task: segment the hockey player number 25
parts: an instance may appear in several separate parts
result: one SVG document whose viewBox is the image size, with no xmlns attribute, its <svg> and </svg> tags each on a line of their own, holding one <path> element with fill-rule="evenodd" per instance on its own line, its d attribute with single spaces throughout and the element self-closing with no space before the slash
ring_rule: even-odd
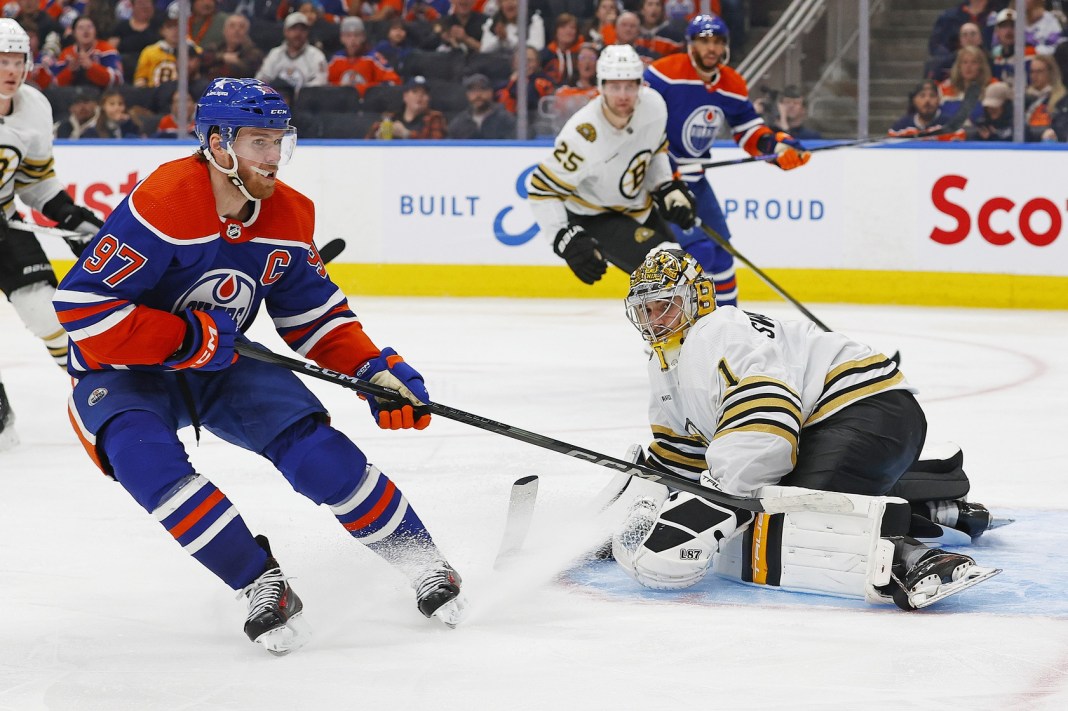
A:
<svg viewBox="0 0 1068 711">
<path fill-rule="evenodd" d="M 125 244 L 120 244 L 113 235 L 107 234 L 98 241 L 93 250 L 93 254 L 84 260 L 83 267 L 86 271 L 95 274 L 103 270 L 113 258 L 117 258 L 127 263 L 120 267 L 110 276 L 104 279 L 104 283 L 111 287 L 117 286 L 141 268 L 147 263 L 147 259 L 137 251 Z"/>
</svg>

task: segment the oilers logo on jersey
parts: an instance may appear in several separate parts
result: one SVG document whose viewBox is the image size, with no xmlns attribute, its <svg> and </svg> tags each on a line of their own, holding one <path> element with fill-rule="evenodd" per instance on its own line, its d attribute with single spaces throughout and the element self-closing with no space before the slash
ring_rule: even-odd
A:
<svg viewBox="0 0 1068 711">
<path fill-rule="evenodd" d="M 251 277 L 239 271 L 224 269 L 210 271 L 202 276 L 175 304 L 174 311 L 179 312 L 188 308 L 205 311 L 215 309 L 225 310 L 240 327 L 250 312 L 255 300 L 255 282 Z"/>
<path fill-rule="evenodd" d="M 683 143 L 688 153 L 695 156 L 704 155 L 710 148 L 720 129 L 726 122 L 725 114 L 721 108 L 710 105 L 705 105 L 697 108 L 685 119 L 681 133 Z"/>
</svg>

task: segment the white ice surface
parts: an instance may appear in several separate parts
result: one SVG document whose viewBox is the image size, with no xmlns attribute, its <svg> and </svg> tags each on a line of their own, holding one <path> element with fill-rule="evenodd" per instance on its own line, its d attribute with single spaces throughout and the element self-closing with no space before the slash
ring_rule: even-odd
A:
<svg viewBox="0 0 1068 711">
<path fill-rule="evenodd" d="M 1054 614 L 1004 615 L 994 598 L 984 612 L 869 610 L 738 604 L 709 606 L 680 596 L 641 600 L 553 581 L 600 533 L 583 518 L 587 503 L 612 476 L 607 470 L 440 418 L 424 432 L 380 433 L 355 395 L 325 383 L 311 383 L 340 426 L 404 490 L 464 578 L 473 613 L 465 625 L 451 631 L 422 619 L 401 577 L 345 535 L 330 514 L 295 494 L 267 462 L 206 435 L 197 449 L 184 431 L 195 466 L 227 492 L 254 531 L 268 534 L 317 634 L 309 646 L 287 658 L 273 658 L 242 636 L 243 602 L 185 554 L 121 488 L 95 471 L 71 432 L 64 407 L 69 385 L 6 302 L 0 304 L 0 372 L 16 409 L 22 444 L 0 458 L 0 710 L 30 710 L 431 709 L 867 709 L 1068 709 L 1068 616 L 1062 599 L 1046 599 Z M 432 397 L 438 402 L 621 457 L 629 443 L 647 441 L 643 347 L 617 302 L 353 298 L 353 304 L 379 346 L 392 345 L 426 376 Z M 889 352 L 900 349 L 907 378 L 920 389 L 933 440 L 952 440 L 963 447 L 975 498 L 996 509 L 1068 511 L 1068 418 L 1068 313 L 844 306 L 813 304 L 821 320 Z M 542 476 L 535 522 L 522 558 L 502 573 L 492 570 L 512 480 L 529 473 Z M 1022 575 L 1065 579 L 1064 565 L 1048 569 L 1040 530 L 1014 553 Z M 775 317 L 797 317 L 783 304 L 748 304 Z M 281 351 L 279 340 L 260 322 L 253 334 Z M 996 533 L 998 546 L 1014 546 L 1011 528 Z"/>
</svg>

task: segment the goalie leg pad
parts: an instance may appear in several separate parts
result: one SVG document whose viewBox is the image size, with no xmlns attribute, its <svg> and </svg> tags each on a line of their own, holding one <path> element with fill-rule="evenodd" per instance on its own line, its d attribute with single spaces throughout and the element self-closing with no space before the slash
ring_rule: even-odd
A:
<svg viewBox="0 0 1068 711">
<path fill-rule="evenodd" d="M 748 521 L 749 513 L 721 506 L 689 493 L 676 492 L 663 498 L 642 497 L 633 504 L 624 525 L 613 538 L 613 555 L 628 574 L 643 586 L 655 589 L 683 589 L 698 583 L 705 575 L 721 541 L 734 535 L 738 528 Z"/>
<path fill-rule="evenodd" d="M 895 545 L 884 538 L 907 531 L 911 516 L 908 504 L 899 499 L 848 494 L 855 510 L 850 513 L 799 512 L 783 514 L 758 514 L 752 526 L 729 542 L 715 559 L 713 569 L 716 574 L 753 584 L 778 587 L 784 590 L 863 599 L 884 604 L 887 600 L 876 588 L 889 583 Z M 766 487 L 760 493 L 764 497 L 802 494 L 808 490 L 792 487 Z"/>
</svg>

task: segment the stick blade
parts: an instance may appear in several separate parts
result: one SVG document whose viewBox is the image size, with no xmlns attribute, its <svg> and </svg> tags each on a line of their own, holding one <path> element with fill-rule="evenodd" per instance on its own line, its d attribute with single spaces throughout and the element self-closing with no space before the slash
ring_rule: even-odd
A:
<svg viewBox="0 0 1068 711">
<path fill-rule="evenodd" d="M 513 483 L 510 494 L 508 513 L 499 551 L 494 563 L 494 568 L 499 569 L 520 551 L 525 540 L 532 520 L 533 512 L 538 489 L 539 480 L 536 474 L 520 478 Z"/>
<path fill-rule="evenodd" d="M 805 511 L 815 511 L 831 513 L 850 513 L 854 511 L 854 506 L 851 500 L 845 495 L 835 492 L 814 491 L 810 493 L 762 499 L 765 512 L 769 514 L 798 512 Z"/>
<path fill-rule="evenodd" d="M 339 256 L 346 246 L 344 239 L 335 239 L 326 243 L 318 250 L 320 258 L 324 264 L 329 263 Z"/>
</svg>

